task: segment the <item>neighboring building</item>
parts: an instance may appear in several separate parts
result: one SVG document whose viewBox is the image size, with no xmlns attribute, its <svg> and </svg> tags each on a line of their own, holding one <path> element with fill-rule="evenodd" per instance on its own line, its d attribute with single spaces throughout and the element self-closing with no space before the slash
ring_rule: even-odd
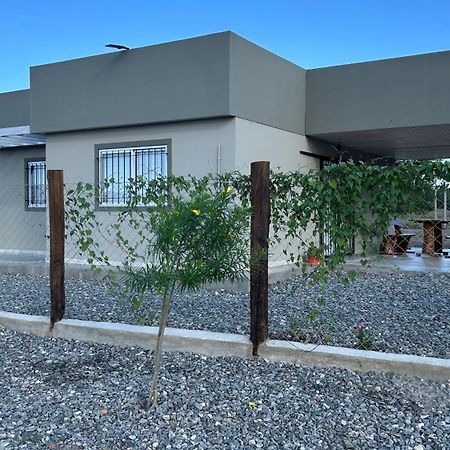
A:
<svg viewBox="0 0 450 450">
<path fill-rule="evenodd" d="M 323 160 L 340 157 L 373 158 L 433 158 L 450 156 L 450 52 L 445 52 L 312 70 L 306 70 L 230 32 L 223 32 L 202 37 L 34 67 L 30 71 L 30 90 L 0 94 L 0 215 L 11 217 L 9 228 L 0 230 L 0 249 L 45 251 L 45 209 L 43 159 L 48 169 L 63 169 L 66 183 L 95 182 L 107 176 L 124 177 L 152 172 L 195 175 L 236 170 L 247 172 L 253 160 L 270 160 L 273 168 L 287 170 L 318 168 Z M 101 206 L 114 206 L 120 203 L 120 191 L 104 194 Z M 3 194 L 13 184 L 22 184 L 21 201 Z M 15 228 L 15 222 L 23 230 L 19 233 Z M 37 236 L 35 227 L 44 232 Z"/>
</svg>

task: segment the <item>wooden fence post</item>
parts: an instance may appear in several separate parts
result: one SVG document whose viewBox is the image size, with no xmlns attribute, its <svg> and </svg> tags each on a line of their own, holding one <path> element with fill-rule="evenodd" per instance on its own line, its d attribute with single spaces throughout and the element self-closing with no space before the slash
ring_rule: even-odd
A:
<svg viewBox="0 0 450 450">
<path fill-rule="evenodd" d="M 47 176 L 48 182 L 48 195 L 49 217 L 50 239 L 50 277 L 51 299 L 51 312 L 50 314 L 51 328 L 53 328 L 54 324 L 62 319 L 64 315 L 65 307 L 64 276 L 64 237 L 65 233 L 64 218 L 64 197 L 63 174 L 63 170 L 48 170 Z"/>
<path fill-rule="evenodd" d="M 251 163 L 251 257 L 250 280 L 250 299 L 251 321 L 250 339 L 253 344 L 253 355 L 257 355 L 258 346 L 266 340 L 268 336 L 268 247 L 270 212 L 270 191 L 269 187 L 270 179 L 270 163 L 267 161 L 259 161 Z"/>
</svg>

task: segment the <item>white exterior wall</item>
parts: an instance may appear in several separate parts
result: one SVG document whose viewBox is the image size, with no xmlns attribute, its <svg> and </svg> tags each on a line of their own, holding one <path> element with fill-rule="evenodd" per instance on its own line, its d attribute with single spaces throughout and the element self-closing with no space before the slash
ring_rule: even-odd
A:
<svg viewBox="0 0 450 450">
<path fill-rule="evenodd" d="M 221 164 L 222 172 L 237 170 L 243 173 L 249 173 L 251 161 L 270 160 L 272 169 L 286 171 L 299 170 L 306 171 L 319 168 L 319 159 L 300 154 L 300 151 L 309 151 L 309 145 L 305 136 L 238 118 L 229 118 L 166 124 L 130 127 L 113 129 L 85 131 L 48 135 L 46 147 L 47 169 L 64 169 L 65 183 L 88 182 L 95 182 L 95 145 L 99 144 L 167 139 L 172 139 L 172 173 L 176 175 L 187 175 L 201 176 L 210 173 L 216 173 L 218 160 L 217 147 L 221 146 Z"/>
<path fill-rule="evenodd" d="M 222 152 L 222 167 L 224 171 L 234 169 L 235 135 L 234 119 L 230 118 L 156 125 L 141 126 L 100 130 L 74 132 L 48 135 L 46 144 L 47 160 L 47 169 L 64 169 L 64 178 L 66 183 L 91 182 L 95 182 L 95 145 L 100 144 L 168 139 L 172 139 L 172 174 L 177 175 L 188 175 L 200 176 L 217 172 L 217 147 L 221 144 Z"/>
<path fill-rule="evenodd" d="M 286 172 L 297 170 L 307 171 L 311 169 L 320 169 L 320 163 L 319 159 L 300 154 L 300 151 L 309 151 L 309 144 L 305 136 L 287 131 L 253 122 L 245 119 L 236 118 L 236 156 L 235 169 L 244 173 L 249 173 L 251 162 L 265 160 L 270 162 L 272 170 L 278 170 Z"/>
<path fill-rule="evenodd" d="M 192 175 L 198 177 L 217 172 L 218 156 L 218 146 L 221 145 L 221 165 L 223 171 L 229 171 L 234 169 L 235 136 L 235 128 L 234 119 L 216 119 L 210 120 L 109 129 L 75 132 L 47 135 L 47 169 L 60 169 L 64 171 L 64 179 L 66 186 L 70 187 L 79 182 L 92 183 L 96 182 L 96 151 L 95 146 L 99 144 L 110 144 L 157 140 L 171 140 L 171 166 L 169 170 L 175 175 Z M 120 261 L 123 255 L 114 243 L 115 238 L 98 230 L 96 240 L 106 249 L 109 257 L 113 261 Z M 66 259 L 73 262 L 84 262 L 85 258 L 79 256 L 75 242 L 66 241 Z M 97 214 L 99 220 L 108 230 L 110 225 L 116 221 L 117 212 L 110 212 L 104 211 Z M 138 236 L 131 230 L 126 237 L 132 242 Z"/>
<path fill-rule="evenodd" d="M 221 147 L 221 172 L 237 170 L 243 173 L 249 173 L 251 161 L 266 160 L 270 161 L 272 169 L 285 171 L 319 169 L 319 159 L 300 154 L 300 151 L 308 151 L 308 142 L 304 136 L 238 118 L 230 118 L 156 125 L 141 126 L 112 129 L 74 132 L 48 135 L 46 148 L 48 169 L 63 169 L 65 184 L 72 185 L 80 181 L 93 183 L 96 179 L 95 169 L 96 145 L 102 144 L 170 139 L 172 144 L 171 167 L 173 175 L 188 175 L 201 176 L 211 173 L 216 173 L 218 168 L 218 145 Z M 285 259 L 280 246 L 271 248 L 271 261 L 281 261 Z M 79 259 L 75 246 L 68 243 L 66 255 L 68 259 Z M 115 213 L 100 213 L 100 219 L 104 224 L 114 222 Z M 120 253 L 109 253 L 111 260 L 121 260 Z"/>
</svg>

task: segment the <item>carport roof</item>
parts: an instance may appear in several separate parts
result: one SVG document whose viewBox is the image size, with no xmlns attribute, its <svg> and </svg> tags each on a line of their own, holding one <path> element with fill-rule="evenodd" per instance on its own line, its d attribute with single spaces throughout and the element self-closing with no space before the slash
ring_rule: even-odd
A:
<svg viewBox="0 0 450 450">
<path fill-rule="evenodd" d="M 19 147 L 41 145 L 45 145 L 45 136 L 38 134 L 34 134 L 30 132 L 30 126 L 17 126 L 15 127 L 0 128 L 0 149 L 15 147 Z"/>
<path fill-rule="evenodd" d="M 384 158 L 401 159 L 433 159 L 448 158 L 450 155 L 450 124 L 441 124 L 439 125 L 419 126 L 379 129 L 310 134 L 309 136 L 337 145 L 373 154 Z"/>
</svg>

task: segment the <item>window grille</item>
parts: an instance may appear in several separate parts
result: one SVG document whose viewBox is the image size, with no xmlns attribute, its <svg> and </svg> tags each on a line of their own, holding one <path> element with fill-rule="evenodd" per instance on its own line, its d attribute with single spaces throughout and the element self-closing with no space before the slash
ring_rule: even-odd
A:
<svg viewBox="0 0 450 450">
<path fill-rule="evenodd" d="M 153 146 L 126 148 L 106 149 L 99 150 L 99 171 L 100 191 L 99 206 L 125 206 L 129 199 L 127 184 L 136 180 L 141 177 L 147 180 L 152 180 L 162 177 L 167 177 L 167 162 L 168 152 L 167 145 L 162 145 L 158 146 Z"/>
<path fill-rule="evenodd" d="M 47 201 L 47 190 L 46 167 L 45 161 L 28 161 L 26 164 L 26 178 L 27 182 L 26 189 L 26 204 L 27 208 L 45 208 Z"/>
</svg>

